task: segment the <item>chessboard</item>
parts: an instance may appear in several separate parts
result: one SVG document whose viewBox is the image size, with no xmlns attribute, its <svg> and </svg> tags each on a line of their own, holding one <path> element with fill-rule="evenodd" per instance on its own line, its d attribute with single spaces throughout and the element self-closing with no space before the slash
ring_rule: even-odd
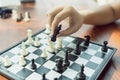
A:
<svg viewBox="0 0 120 80">
<path fill-rule="evenodd" d="M 38 46 L 36 46 L 32 44 L 28 44 L 27 38 L 21 41 L 17 44 L 11 47 L 0 53 L 0 73 L 9 79 L 13 80 L 97 80 L 103 70 L 108 63 L 109 62 L 116 51 L 116 48 L 115 48 L 108 46 L 107 47 L 107 51 L 103 51 L 102 49 L 104 45 L 103 44 L 105 43 L 101 43 L 101 44 L 91 41 L 90 40 L 89 45 L 85 46 L 85 39 L 71 36 L 63 37 L 61 38 L 62 44 L 62 48 L 56 49 L 56 46 L 57 42 L 54 42 L 52 43 L 55 49 L 54 53 L 49 52 L 49 45 L 47 39 L 48 35 L 45 33 L 45 29 L 44 29 L 33 35 L 32 34 L 32 39 L 35 40 L 37 36 L 37 41 L 41 44 Z M 58 67 L 60 61 L 61 59 L 64 64 L 65 62 L 66 52 L 68 53 L 67 58 L 68 62 L 69 60 L 69 64 L 66 68 L 62 65 L 60 66 L 65 68 L 63 69 L 62 67 L 62 71 L 56 71 L 56 66 Z M 19 60 L 24 57 L 20 57 L 21 53 L 21 51 L 24 46 L 28 54 L 24 55 L 24 56 L 25 64 L 23 65 L 21 67 Z M 80 74 L 83 64 L 84 66 L 84 70 L 81 72 L 85 75 L 84 79 L 76 79 L 76 77 Z M 35 64 L 34 68 L 31 68 L 32 63 L 34 58 L 34 64 Z M 43 58 L 41 55 L 44 51 L 46 54 Z M 76 54 L 77 49 L 75 48 L 79 47 L 79 51 L 78 49 L 79 54 Z M 6 62 L 7 68 L 5 65 L 5 60 L 10 60 Z M 24 61 L 20 63 L 24 64 Z M 79 40 L 79 45 L 77 45 L 78 43 Z"/>
</svg>

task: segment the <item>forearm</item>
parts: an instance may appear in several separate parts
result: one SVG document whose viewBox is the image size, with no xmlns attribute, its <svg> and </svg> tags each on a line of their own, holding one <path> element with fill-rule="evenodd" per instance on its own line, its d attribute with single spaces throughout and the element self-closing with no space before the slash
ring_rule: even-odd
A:
<svg viewBox="0 0 120 80">
<path fill-rule="evenodd" d="M 119 6 L 120 8 L 120 6 L 116 5 L 118 6 L 112 5 L 104 5 L 106 6 L 102 6 L 98 8 L 95 10 L 91 10 L 87 11 L 89 10 L 85 11 L 81 11 L 80 13 L 82 13 L 80 14 L 84 16 L 84 24 L 89 24 L 98 25 L 102 25 L 110 23 L 118 19 L 119 18 L 120 18 L 119 14 L 120 16 Z"/>
</svg>

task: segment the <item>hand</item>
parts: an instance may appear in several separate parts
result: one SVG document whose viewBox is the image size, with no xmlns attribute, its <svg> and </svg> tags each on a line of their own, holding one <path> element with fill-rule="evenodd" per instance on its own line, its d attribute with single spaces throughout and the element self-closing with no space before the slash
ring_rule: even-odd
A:
<svg viewBox="0 0 120 80">
<path fill-rule="evenodd" d="M 68 18 L 68 20 L 69 22 L 68 21 L 69 27 L 67 29 L 60 32 L 57 37 L 62 36 L 66 36 L 71 34 L 79 30 L 79 29 L 83 23 L 84 18 L 83 17 L 80 13 L 79 15 L 79 11 L 78 13 L 72 6 L 60 6 L 62 7 L 58 7 L 54 9 L 54 10 L 49 13 L 48 14 L 48 22 L 51 27 L 52 31 L 52 33 L 53 33 L 57 25 L 63 20 L 67 18 Z"/>
</svg>

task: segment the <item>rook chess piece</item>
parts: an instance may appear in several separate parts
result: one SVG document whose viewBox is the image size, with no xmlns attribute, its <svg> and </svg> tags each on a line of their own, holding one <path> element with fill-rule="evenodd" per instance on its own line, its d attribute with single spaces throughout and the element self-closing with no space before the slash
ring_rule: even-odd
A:
<svg viewBox="0 0 120 80">
<path fill-rule="evenodd" d="M 56 27 L 56 28 L 53 35 L 52 34 L 51 41 L 55 42 L 56 40 L 57 34 L 58 36 L 60 29 L 61 31 L 61 26 L 63 25 L 59 25 L 59 27 Z"/>
<path fill-rule="evenodd" d="M 32 59 L 31 68 L 32 69 L 36 69 L 37 67 L 34 61 L 34 59 Z"/>
<path fill-rule="evenodd" d="M 91 36 L 87 35 L 84 37 L 86 38 L 84 44 L 85 46 L 89 46 L 90 41 L 90 37 Z"/>
<path fill-rule="evenodd" d="M 103 42 L 102 50 L 103 52 L 107 52 L 108 51 L 108 47 L 107 46 L 108 42 L 106 41 Z"/>
</svg>

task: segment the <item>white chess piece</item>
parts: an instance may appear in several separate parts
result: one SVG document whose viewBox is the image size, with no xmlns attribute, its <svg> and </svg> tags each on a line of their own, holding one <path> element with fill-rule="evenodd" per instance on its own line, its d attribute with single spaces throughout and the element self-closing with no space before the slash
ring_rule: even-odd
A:
<svg viewBox="0 0 120 80">
<path fill-rule="evenodd" d="M 33 44 L 32 34 L 32 30 L 30 29 L 28 29 L 27 32 L 28 39 L 27 42 L 29 44 Z"/>
<path fill-rule="evenodd" d="M 49 36 L 48 35 L 47 39 L 49 47 L 48 51 L 52 53 L 55 52 L 55 49 L 53 45 Z"/>
<path fill-rule="evenodd" d="M 46 50 L 45 47 L 42 51 L 41 57 L 44 58 L 48 57 L 47 56 Z"/>
<path fill-rule="evenodd" d="M 56 47 L 57 49 L 61 49 L 62 47 L 62 41 L 60 37 L 58 37 L 56 41 Z"/>
<path fill-rule="evenodd" d="M 14 10 L 13 8 L 12 13 L 12 18 L 13 20 L 17 20 L 18 16 L 18 14 L 17 10 Z"/>
<path fill-rule="evenodd" d="M 25 42 L 22 42 L 21 47 L 22 49 L 26 49 Z"/>
<path fill-rule="evenodd" d="M 24 20 L 25 22 L 29 22 L 30 21 L 29 12 L 25 12 L 25 16 Z"/>
<path fill-rule="evenodd" d="M 11 65 L 11 61 L 9 60 L 9 56 L 7 55 L 6 54 L 5 59 L 4 66 L 7 67 L 9 67 Z"/>
<path fill-rule="evenodd" d="M 21 55 L 19 61 L 19 65 L 23 66 L 27 63 L 26 62 L 24 58 L 23 55 Z"/>
<path fill-rule="evenodd" d="M 41 45 L 40 44 L 38 37 L 35 37 L 35 41 L 34 44 L 36 47 Z"/>
<path fill-rule="evenodd" d="M 21 55 L 26 56 L 28 53 L 29 52 L 25 49 L 22 49 L 21 51 Z"/>
<path fill-rule="evenodd" d="M 45 27 L 46 27 L 45 33 L 48 35 L 51 33 L 50 26 L 48 23 Z"/>
</svg>

